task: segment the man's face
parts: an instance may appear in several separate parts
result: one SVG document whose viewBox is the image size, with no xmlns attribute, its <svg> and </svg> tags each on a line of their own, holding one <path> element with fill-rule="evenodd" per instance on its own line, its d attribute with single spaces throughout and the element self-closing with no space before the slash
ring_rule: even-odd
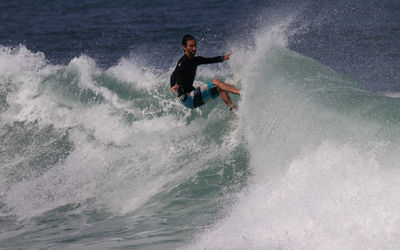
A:
<svg viewBox="0 0 400 250">
<path fill-rule="evenodd" d="M 186 46 L 183 46 L 183 48 L 185 52 L 185 54 L 191 58 L 193 58 L 195 56 L 196 52 L 196 42 L 195 40 L 191 40 L 189 41 L 188 41 Z"/>
</svg>

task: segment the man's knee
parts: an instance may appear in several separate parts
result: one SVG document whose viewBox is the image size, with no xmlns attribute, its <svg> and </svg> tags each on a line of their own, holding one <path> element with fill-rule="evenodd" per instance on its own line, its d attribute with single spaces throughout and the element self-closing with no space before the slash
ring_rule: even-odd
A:
<svg viewBox="0 0 400 250">
<path fill-rule="evenodd" d="M 216 78 L 212 80 L 213 85 L 214 84 L 218 84 L 222 82 L 218 79 Z"/>
<path fill-rule="evenodd" d="M 215 78 L 217 79 L 213 79 L 212 82 L 215 87 L 219 90 L 222 88 L 220 87 L 222 83 L 219 79 Z"/>
</svg>

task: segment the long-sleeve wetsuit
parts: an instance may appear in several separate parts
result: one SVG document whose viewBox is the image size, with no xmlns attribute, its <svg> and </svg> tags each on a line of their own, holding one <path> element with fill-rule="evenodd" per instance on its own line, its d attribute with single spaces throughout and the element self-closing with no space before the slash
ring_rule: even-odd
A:
<svg viewBox="0 0 400 250">
<path fill-rule="evenodd" d="M 222 62 L 224 61 L 224 56 L 213 57 L 211 58 L 207 58 L 199 56 L 194 57 L 193 59 L 184 54 L 179 60 L 175 69 L 171 76 L 170 81 L 171 88 L 177 84 L 179 86 L 178 91 L 178 97 L 185 93 L 188 93 L 194 90 L 193 84 L 196 74 L 197 66 L 202 64 L 206 64 Z"/>
</svg>

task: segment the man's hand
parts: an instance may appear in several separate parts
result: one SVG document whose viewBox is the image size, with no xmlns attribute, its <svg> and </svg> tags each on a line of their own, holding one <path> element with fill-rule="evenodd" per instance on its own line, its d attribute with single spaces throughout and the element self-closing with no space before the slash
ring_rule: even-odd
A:
<svg viewBox="0 0 400 250">
<path fill-rule="evenodd" d="M 174 86 L 170 89 L 172 93 L 176 92 L 178 90 L 179 86 L 180 85 L 175 84 L 177 85 Z"/>
<path fill-rule="evenodd" d="M 229 60 L 232 53 L 233 52 L 230 52 L 224 56 L 224 60 Z"/>
</svg>

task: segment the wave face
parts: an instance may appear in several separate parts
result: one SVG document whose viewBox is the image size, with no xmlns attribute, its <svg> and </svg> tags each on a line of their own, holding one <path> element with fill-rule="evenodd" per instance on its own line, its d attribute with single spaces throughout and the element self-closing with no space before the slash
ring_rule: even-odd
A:
<svg viewBox="0 0 400 250">
<path fill-rule="evenodd" d="M 229 1 L 213 3 L 213 11 L 205 15 L 203 9 L 210 6 L 208 1 L 193 1 L 194 22 L 186 22 L 191 13 L 180 14 L 185 6 L 161 0 L 154 2 L 87 2 L 67 4 L 55 1 L 55 6 L 33 4 L 20 10 L 12 3 L 2 3 L 9 12 L 0 18 L 13 23 L 0 27 L 10 37 L 0 36 L 0 98 L 0 247 L 10 249 L 179 249 L 396 249 L 400 248 L 399 177 L 399 104 L 396 67 L 398 24 L 390 18 L 397 16 L 395 1 L 380 1 L 385 6 L 376 7 L 371 1 L 361 10 L 348 1 L 320 5 L 320 1 L 298 7 L 298 1 L 255 1 L 249 8 L 246 1 Z M 231 114 L 220 99 L 195 110 L 185 109 L 169 91 L 169 77 L 180 54 L 179 40 L 186 32 L 196 32 L 206 57 L 230 48 L 234 53 L 228 64 L 199 67 L 195 84 L 217 77 L 242 89 L 241 96 L 232 98 L 239 106 L 238 114 Z M 359 87 L 359 79 L 372 81 L 369 88 L 381 91 L 375 92 Z M 375 70 L 381 60 L 385 63 L 382 71 Z M 376 16 L 372 26 L 370 15 L 380 10 Z M 31 20 L 30 26 L 20 20 Z M 363 44 L 358 47 L 361 33 Z M 367 22 L 354 23 L 354 19 Z"/>
<path fill-rule="evenodd" d="M 398 213 L 400 185 L 395 181 L 400 178 L 399 165 L 399 129 L 400 113 L 396 111 L 400 100 L 361 89 L 350 79 L 312 60 L 287 49 L 287 45 L 279 28 L 274 28 L 265 32 L 257 38 L 255 50 L 248 51 L 249 62 L 241 63 L 245 66 L 242 84 L 243 88 L 239 122 L 245 136 L 249 153 L 249 165 L 252 175 L 245 190 L 238 194 L 237 199 L 228 216 L 209 229 L 205 230 L 188 249 L 336 249 L 340 248 L 355 249 L 397 248 L 400 244 L 398 231 L 400 214 Z"/>
</svg>

